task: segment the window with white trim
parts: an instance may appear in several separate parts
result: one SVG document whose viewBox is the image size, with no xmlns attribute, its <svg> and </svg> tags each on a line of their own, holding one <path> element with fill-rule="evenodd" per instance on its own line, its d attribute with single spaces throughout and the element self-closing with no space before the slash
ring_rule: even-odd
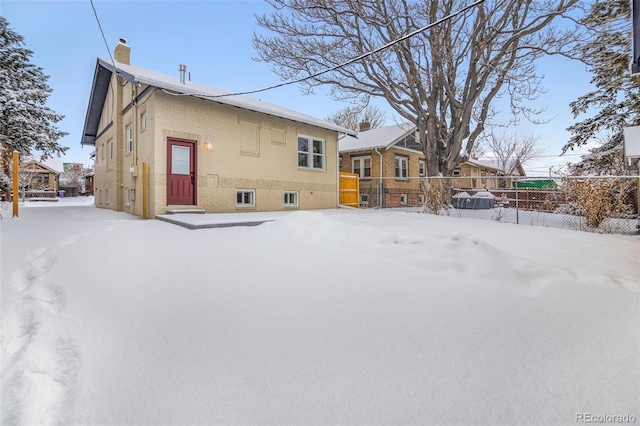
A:
<svg viewBox="0 0 640 426">
<path fill-rule="evenodd" d="M 424 194 L 419 194 L 419 204 L 422 205 L 424 204 Z"/>
<path fill-rule="evenodd" d="M 126 126 L 126 149 L 127 153 L 131 153 L 133 150 L 133 128 L 131 124 L 130 124 Z"/>
<path fill-rule="evenodd" d="M 360 194 L 360 205 L 368 205 L 369 201 L 369 194 Z"/>
<path fill-rule="evenodd" d="M 293 207 L 299 206 L 298 205 L 298 192 L 296 191 L 285 191 L 284 194 L 284 206 Z"/>
<path fill-rule="evenodd" d="M 255 190 L 245 189 L 236 190 L 236 207 L 251 207 L 255 206 Z"/>
<path fill-rule="evenodd" d="M 371 156 L 366 156 L 364 157 L 352 157 L 352 173 L 359 175 L 360 178 L 371 178 Z"/>
<path fill-rule="evenodd" d="M 127 187 L 125 190 L 125 205 L 129 206 L 131 203 L 131 192 L 130 188 Z"/>
<path fill-rule="evenodd" d="M 140 119 L 140 126 L 142 130 L 146 129 L 147 125 L 147 113 L 146 111 L 142 113 Z"/>
<path fill-rule="evenodd" d="M 400 194 L 400 204 L 405 205 L 407 204 L 407 194 Z"/>
<path fill-rule="evenodd" d="M 298 167 L 301 168 L 317 169 L 322 170 L 325 168 L 325 140 L 299 135 L 298 136 Z"/>
<path fill-rule="evenodd" d="M 401 179 L 407 179 L 408 177 L 408 157 L 396 156 L 395 159 L 395 177 Z"/>
<path fill-rule="evenodd" d="M 454 176 L 460 176 L 461 172 L 461 170 L 459 169 L 455 169 L 452 174 Z"/>
<path fill-rule="evenodd" d="M 426 172 L 426 165 L 425 160 L 419 160 L 419 176 L 425 176 Z"/>
</svg>

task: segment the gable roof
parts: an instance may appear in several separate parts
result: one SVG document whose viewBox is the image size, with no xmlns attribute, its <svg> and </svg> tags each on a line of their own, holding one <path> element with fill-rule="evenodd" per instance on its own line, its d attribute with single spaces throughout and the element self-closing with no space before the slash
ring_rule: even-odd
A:
<svg viewBox="0 0 640 426">
<path fill-rule="evenodd" d="M 339 151 L 342 152 L 356 151 L 368 149 L 389 148 L 409 134 L 415 132 L 417 126 L 407 123 L 377 128 L 358 133 L 356 137 L 349 134 L 339 139 Z"/>
<path fill-rule="evenodd" d="M 59 176 L 60 172 L 48 166 L 37 160 L 31 159 L 25 163 L 21 168 L 23 171 L 34 172 L 46 172 L 53 173 Z"/>
<path fill-rule="evenodd" d="M 350 135 L 357 135 L 354 131 L 320 119 L 286 108 L 241 95 L 227 96 L 230 92 L 189 81 L 181 83 L 178 77 L 174 77 L 140 67 L 116 62 L 114 68 L 114 62 L 106 58 L 98 57 L 85 122 L 81 144 L 94 145 L 100 118 L 113 72 L 135 85 L 147 85 L 169 91 L 179 95 L 191 96 L 215 102 L 269 115 Z"/>
<path fill-rule="evenodd" d="M 490 168 L 495 170 L 504 172 L 505 171 L 496 164 L 498 163 L 494 163 L 490 161 L 481 161 L 474 159 L 469 159 L 460 164 L 467 163 L 469 163 L 474 165 L 480 167 Z"/>
<path fill-rule="evenodd" d="M 512 169 L 512 174 L 516 173 L 521 176 L 526 176 L 526 173 L 523 168 L 520 161 L 517 159 L 506 159 L 504 170 L 500 165 L 500 161 L 493 159 L 495 160 L 487 160 L 483 162 L 488 164 L 495 168 L 502 169 L 505 173 Z"/>
</svg>

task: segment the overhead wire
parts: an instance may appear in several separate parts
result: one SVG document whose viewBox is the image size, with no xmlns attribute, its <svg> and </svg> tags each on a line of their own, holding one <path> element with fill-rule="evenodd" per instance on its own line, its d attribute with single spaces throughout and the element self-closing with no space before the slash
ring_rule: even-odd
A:
<svg viewBox="0 0 640 426">
<path fill-rule="evenodd" d="M 191 93 L 187 94 L 181 93 L 173 93 L 163 89 L 166 93 L 177 96 L 195 96 L 202 97 L 207 99 L 234 96 L 238 96 L 262 92 L 306 81 L 327 73 L 343 68 L 353 63 L 366 58 L 412 37 L 433 27 L 441 24 L 485 2 L 487 0 L 479 0 L 471 4 L 436 21 L 418 29 L 406 35 L 392 41 L 371 51 L 350 59 L 340 64 L 325 69 L 310 75 L 259 89 L 246 91 L 215 95 L 196 93 Z"/>
<path fill-rule="evenodd" d="M 90 3 L 99 28 L 100 30 L 101 35 L 110 58 L 113 66 L 116 72 L 116 76 L 118 74 L 119 70 L 113 57 L 107 41 L 96 9 L 93 0 L 90 0 Z M 126 84 L 122 84 L 119 82 L 117 83 L 121 86 L 125 86 Z"/>
</svg>

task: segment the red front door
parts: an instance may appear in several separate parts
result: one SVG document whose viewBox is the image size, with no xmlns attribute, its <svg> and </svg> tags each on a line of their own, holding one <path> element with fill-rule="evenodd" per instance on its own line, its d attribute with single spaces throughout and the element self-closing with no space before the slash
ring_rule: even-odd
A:
<svg viewBox="0 0 640 426">
<path fill-rule="evenodd" d="M 167 141 L 167 205 L 195 205 L 196 203 L 196 141 L 182 139 L 168 138 Z"/>
</svg>

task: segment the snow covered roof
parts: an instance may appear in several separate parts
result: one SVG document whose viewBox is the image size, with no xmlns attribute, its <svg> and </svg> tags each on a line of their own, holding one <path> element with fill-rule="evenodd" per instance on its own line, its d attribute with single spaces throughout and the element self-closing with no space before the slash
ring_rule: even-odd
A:
<svg viewBox="0 0 640 426">
<path fill-rule="evenodd" d="M 401 124 L 372 129 L 358 133 L 356 138 L 354 135 L 347 135 L 341 138 L 339 142 L 339 152 L 357 151 L 367 149 L 387 148 L 395 144 L 409 134 L 415 132 L 417 126 L 407 123 Z"/>
<path fill-rule="evenodd" d="M 31 168 L 31 166 L 37 166 L 48 171 L 53 173 L 60 174 L 62 169 L 56 170 L 54 162 L 50 161 L 54 159 L 49 159 L 43 162 L 35 159 L 31 159 L 26 161 L 22 168 L 24 170 L 28 171 L 37 172 L 41 170 L 37 168 Z"/>
<path fill-rule="evenodd" d="M 346 134 L 355 135 L 354 131 L 323 120 L 283 107 L 245 96 L 228 96 L 231 92 L 188 81 L 182 84 L 179 78 L 167 75 L 137 66 L 115 62 L 103 57 L 98 57 L 91 95 L 81 144 L 94 144 L 98 125 L 112 73 L 116 71 L 117 75 L 134 84 L 141 84 L 164 89 L 178 95 L 192 96 L 211 101 L 265 114 Z"/>
<path fill-rule="evenodd" d="M 498 163 L 494 163 L 491 161 L 481 161 L 474 159 L 469 159 L 465 161 L 465 162 L 473 164 L 477 166 L 495 169 L 496 170 L 501 171 L 505 171 L 496 164 Z"/>
<path fill-rule="evenodd" d="M 505 164 L 504 170 L 500 165 L 500 161 L 493 159 L 495 160 L 484 160 L 483 163 L 487 164 L 494 168 L 502 170 L 506 172 L 511 171 L 511 175 L 517 172 L 520 176 L 527 176 L 520 162 L 516 159 L 506 159 Z"/>
</svg>

